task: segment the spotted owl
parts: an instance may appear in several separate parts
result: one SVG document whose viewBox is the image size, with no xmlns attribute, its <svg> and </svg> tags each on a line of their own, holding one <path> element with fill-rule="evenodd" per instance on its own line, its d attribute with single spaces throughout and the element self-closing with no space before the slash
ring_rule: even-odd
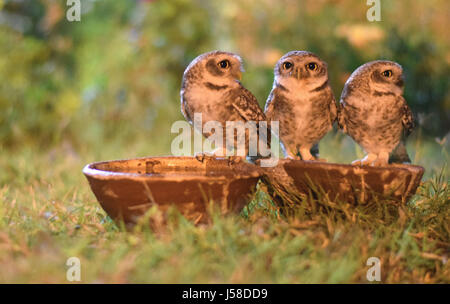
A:
<svg viewBox="0 0 450 304">
<path fill-rule="evenodd" d="M 256 122 L 256 131 L 258 136 L 264 132 L 266 138 L 270 138 L 267 133 L 270 133 L 270 129 L 265 131 L 260 129 L 258 122 L 262 121 L 266 121 L 266 117 L 253 94 L 242 85 L 240 81 L 243 70 L 242 61 L 241 57 L 232 53 L 220 51 L 213 51 L 201 55 L 194 59 L 188 66 L 184 72 L 182 82 L 181 93 L 181 110 L 187 121 L 193 125 L 194 113 L 202 113 L 202 127 L 203 135 L 207 137 L 212 133 L 205 131 L 204 125 L 209 121 L 218 121 L 223 126 L 224 144 L 224 150 L 214 154 L 219 155 L 225 155 L 227 150 L 232 150 L 236 145 L 236 136 L 226 136 L 226 121 Z M 249 155 L 249 133 L 246 129 L 245 150 L 245 154 Z"/>
<path fill-rule="evenodd" d="M 327 64 L 316 55 L 310 52 L 302 51 L 291 51 L 284 55 L 276 64 L 274 70 L 274 83 L 265 105 L 265 113 L 269 121 L 279 121 L 279 129 L 280 139 L 285 157 L 294 159 L 315 160 L 314 154 L 318 153 L 318 143 L 332 127 L 337 117 L 337 108 L 334 96 L 329 84 Z"/>
<path fill-rule="evenodd" d="M 354 160 L 353 164 L 364 165 L 384 165 L 388 164 L 390 154 L 395 150 L 399 153 L 403 153 L 403 159 L 409 159 L 401 140 L 403 136 L 407 136 L 412 130 L 414 126 L 414 121 L 412 113 L 403 96 L 404 81 L 402 67 L 393 61 L 380 61 L 368 62 L 356 69 L 347 80 L 341 95 L 338 117 L 338 122 L 341 129 L 351 137 L 364 149 L 367 154 L 362 160 Z"/>
</svg>

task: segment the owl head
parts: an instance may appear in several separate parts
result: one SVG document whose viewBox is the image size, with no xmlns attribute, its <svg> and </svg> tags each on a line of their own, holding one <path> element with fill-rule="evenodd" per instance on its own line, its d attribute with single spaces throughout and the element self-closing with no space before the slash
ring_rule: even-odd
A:
<svg viewBox="0 0 450 304">
<path fill-rule="evenodd" d="M 217 86 L 235 84 L 236 80 L 240 80 L 243 69 L 241 57 L 233 53 L 220 51 L 213 51 L 200 55 L 192 61 L 186 69 L 183 76 L 183 82 L 194 82 L 201 83 L 206 82 Z"/>
<path fill-rule="evenodd" d="M 346 84 L 352 85 L 354 87 L 358 87 L 369 90 L 373 93 L 378 94 L 391 94 L 400 95 L 403 93 L 404 85 L 403 69 L 399 64 L 391 61 L 383 60 L 378 60 L 376 61 L 369 62 L 361 66 L 353 72 Z"/>
<path fill-rule="evenodd" d="M 276 82 L 286 87 L 299 86 L 303 89 L 312 90 L 324 84 L 328 79 L 328 75 L 327 64 L 316 55 L 310 52 L 304 51 L 291 51 L 284 55 L 277 63 L 274 70 L 275 78 L 275 82 Z"/>
</svg>

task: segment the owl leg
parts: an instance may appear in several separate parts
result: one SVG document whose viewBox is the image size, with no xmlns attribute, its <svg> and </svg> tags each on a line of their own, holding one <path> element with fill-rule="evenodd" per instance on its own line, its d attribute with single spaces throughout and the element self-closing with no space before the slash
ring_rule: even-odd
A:
<svg viewBox="0 0 450 304">
<path fill-rule="evenodd" d="M 368 153 L 363 159 L 353 161 L 352 164 L 353 165 L 373 165 L 374 161 L 377 160 L 377 155 L 372 153 Z"/>
<path fill-rule="evenodd" d="M 285 157 L 291 159 L 299 159 L 299 158 L 296 154 L 292 152 L 293 151 L 289 149 L 285 151 Z"/>
<path fill-rule="evenodd" d="M 248 155 L 248 145 L 245 146 L 245 149 L 244 156 L 240 155 L 236 155 L 239 151 L 239 145 L 244 144 L 246 143 L 239 142 L 237 137 L 236 135 L 230 139 L 226 138 L 225 139 L 226 144 L 224 148 L 223 149 L 223 155 L 227 157 L 230 165 L 231 164 L 238 163 L 242 161 L 246 158 L 245 156 Z"/>
<path fill-rule="evenodd" d="M 379 153 L 377 158 L 374 163 L 374 166 L 386 166 L 388 164 L 389 156 L 389 152 L 384 151 Z"/>
<path fill-rule="evenodd" d="M 227 148 L 222 145 L 216 147 L 213 151 L 209 152 L 205 151 L 195 153 L 194 156 L 198 161 L 202 162 L 206 159 L 211 158 L 221 157 L 225 157 L 226 153 L 226 149 Z M 203 132 L 203 136 L 208 140 L 214 133 L 208 132 Z M 201 131 L 203 130 L 198 130 Z"/>
<path fill-rule="evenodd" d="M 310 147 L 301 147 L 300 150 L 300 154 L 302 158 L 302 160 L 315 160 L 314 155 L 313 157 L 310 151 Z"/>
<path fill-rule="evenodd" d="M 285 143 L 282 141 L 280 141 L 280 144 L 285 158 L 292 159 L 301 159 L 297 156 L 296 152 L 297 150 L 295 146 L 294 145 L 290 146 Z"/>
</svg>

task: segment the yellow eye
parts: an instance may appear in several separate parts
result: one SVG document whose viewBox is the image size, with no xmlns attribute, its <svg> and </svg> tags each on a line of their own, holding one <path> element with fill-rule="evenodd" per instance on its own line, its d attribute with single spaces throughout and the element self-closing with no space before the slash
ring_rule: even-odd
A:
<svg viewBox="0 0 450 304">
<path fill-rule="evenodd" d="M 382 75 L 387 78 L 391 77 L 393 74 L 392 70 L 386 70 L 382 72 Z"/>
<path fill-rule="evenodd" d="M 292 63 L 287 61 L 288 62 L 284 62 L 283 65 L 284 69 L 286 69 L 286 70 L 291 68 L 293 65 Z"/>
<path fill-rule="evenodd" d="M 306 67 L 308 67 L 306 68 L 312 71 L 314 71 L 318 69 L 318 65 L 316 63 L 312 62 L 310 63 L 308 63 Z"/>
<path fill-rule="evenodd" d="M 219 62 L 218 65 L 220 68 L 225 69 L 229 67 L 230 66 L 230 62 L 227 60 L 223 60 Z"/>
</svg>

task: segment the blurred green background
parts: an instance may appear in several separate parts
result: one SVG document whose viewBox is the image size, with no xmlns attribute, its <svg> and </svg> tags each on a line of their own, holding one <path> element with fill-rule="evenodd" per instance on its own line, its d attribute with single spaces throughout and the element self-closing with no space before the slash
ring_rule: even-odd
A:
<svg viewBox="0 0 450 304">
<path fill-rule="evenodd" d="M 362 63 L 377 59 L 387 59 L 399 62 L 404 68 L 406 76 L 405 96 L 420 124 L 407 145 L 414 161 L 436 172 L 446 165 L 450 137 L 449 50 L 450 2 L 446 0 L 381 1 L 381 22 L 369 22 L 366 18 L 366 0 L 311 0 L 297 1 L 283 0 L 245 1 L 177 0 L 170 1 L 104 0 L 81 0 L 81 22 L 69 22 L 66 18 L 66 0 L 0 0 L 0 130 L 1 158 L 21 150 L 51 155 L 72 156 L 82 163 L 109 158 L 129 158 L 154 154 L 170 154 L 170 142 L 176 135 L 170 133 L 170 126 L 176 120 L 183 119 L 179 107 L 179 92 L 183 70 L 200 53 L 216 49 L 239 53 L 245 60 L 244 85 L 252 91 L 263 106 L 272 86 L 274 63 L 285 53 L 293 49 L 313 51 L 328 62 L 332 86 L 337 99 L 349 74 Z M 347 136 L 332 131 L 325 139 L 321 148 L 322 154 L 334 161 L 348 161 L 361 152 Z"/>
</svg>

